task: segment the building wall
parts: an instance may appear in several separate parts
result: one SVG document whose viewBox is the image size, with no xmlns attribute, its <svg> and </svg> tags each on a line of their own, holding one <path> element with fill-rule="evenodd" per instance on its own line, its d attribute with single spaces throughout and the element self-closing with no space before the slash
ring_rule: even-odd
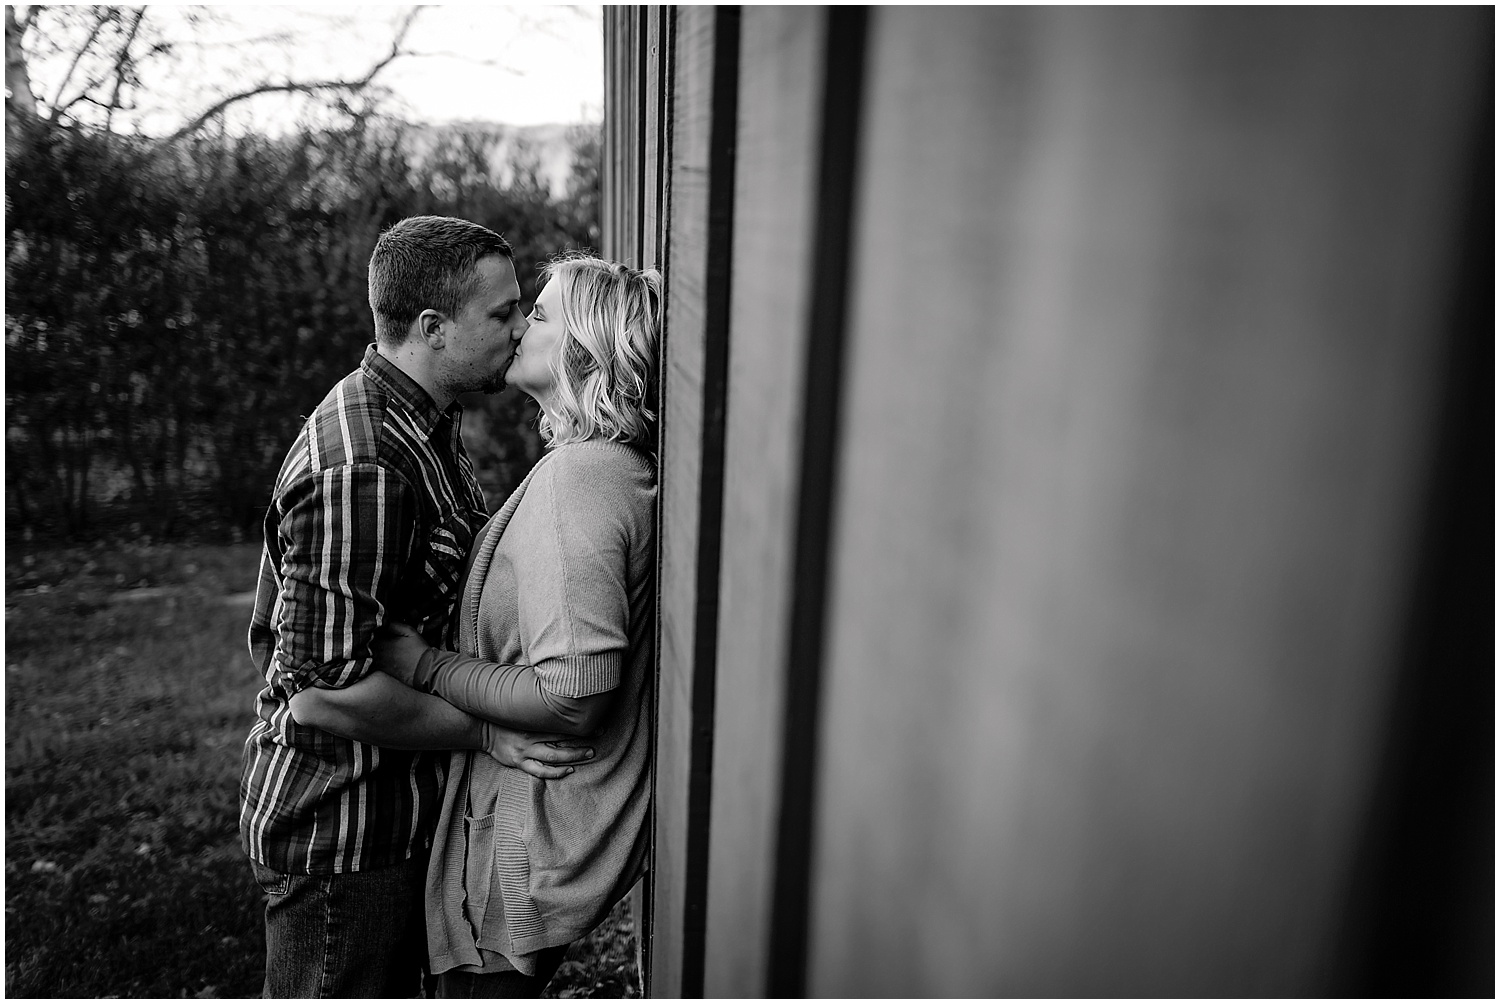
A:
<svg viewBox="0 0 1500 1004">
<path fill-rule="evenodd" d="M 656 848 L 649 914 L 650 991 L 660 996 L 1300 995 L 1347 992 L 1490 994 L 1493 990 L 1493 441 L 1493 12 L 1479 9 L 1337 10 L 693 7 L 607 9 L 606 253 L 666 268 L 669 298 L 664 350 Z M 1405 884 L 1394 874 L 1433 856 L 1457 863 Z"/>
</svg>

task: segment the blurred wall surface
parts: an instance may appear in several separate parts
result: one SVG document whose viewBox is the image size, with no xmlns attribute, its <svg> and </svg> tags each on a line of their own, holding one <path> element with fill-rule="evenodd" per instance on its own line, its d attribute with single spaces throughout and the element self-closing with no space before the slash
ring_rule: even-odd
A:
<svg viewBox="0 0 1500 1004">
<path fill-rule="evenodd" d="M 1493 994 L 1493 10 L 1482 9 L 619 8 L 607 10 L 606 253 L 666 268 L 669 300 L 663 369 L 661 650 L 650 991 L 668 996 Z"/>
</svg>

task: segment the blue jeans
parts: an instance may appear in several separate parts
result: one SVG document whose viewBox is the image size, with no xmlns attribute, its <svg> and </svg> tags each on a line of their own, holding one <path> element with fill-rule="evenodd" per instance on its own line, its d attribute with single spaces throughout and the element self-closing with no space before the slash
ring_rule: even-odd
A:
<svg viewBox="0 0 1500 1004">
<path fill-rule="evenodd" d="M 536 975 L 530 977 L 512 970 L 481 975 L 454 970 L 442 973 L 437 977 L 435 997 L 442 998 L 532 998 L 540 997 L 563 960 L 568 946 L 564 945 L 538 952 Z"/>
<path fill-rule="evenodd" d="M 426 954 L 423 890 L 427 862 L 424 855 L 399 865 L 362 872 L 322 875 L 284 874 L 252 861 L 256 878 L 267 897 L 265 916 L 267 956 L 264 998 L 360 998 L 383 997 L 410 998 L 422 994 Z"/>
</svg>

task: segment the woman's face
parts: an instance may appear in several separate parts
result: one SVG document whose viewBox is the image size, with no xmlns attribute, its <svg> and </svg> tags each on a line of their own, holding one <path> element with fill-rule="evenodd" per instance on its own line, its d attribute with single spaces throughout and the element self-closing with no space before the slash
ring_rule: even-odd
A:
<svg viewBox="0 0 1500 1004">
<path fill-rule="evenodd" d="M 564 329 L 561 313 L 560 283 L 550 281 L 538 296 L 528 320 L 529 325 L 519 343 L 507 375 L 507 382 L 542 404 L 554 389 L 554 377 L 551 364 L 556 357 L 563 339 Z"/>
</svg>

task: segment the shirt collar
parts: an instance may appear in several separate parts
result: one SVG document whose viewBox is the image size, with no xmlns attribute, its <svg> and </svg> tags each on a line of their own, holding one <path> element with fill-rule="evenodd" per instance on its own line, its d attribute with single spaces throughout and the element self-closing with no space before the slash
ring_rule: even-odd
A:
<svg viewBox="0 0 1500 1004">
<path fill-rule="evenodd" d="M 372 343 L 368 346 L 361 364 L 362 371 L 375 383 L 383 388 L 411 415 L 422 434 L 430 438 L 444 417 L 450 417 L 455 426 L 464 410 L 456 399 L 446 411 L 440 411 L 428 393 L 414 380 L 391 361 L 378 352 L 377 345 Z"/>
</svg>

